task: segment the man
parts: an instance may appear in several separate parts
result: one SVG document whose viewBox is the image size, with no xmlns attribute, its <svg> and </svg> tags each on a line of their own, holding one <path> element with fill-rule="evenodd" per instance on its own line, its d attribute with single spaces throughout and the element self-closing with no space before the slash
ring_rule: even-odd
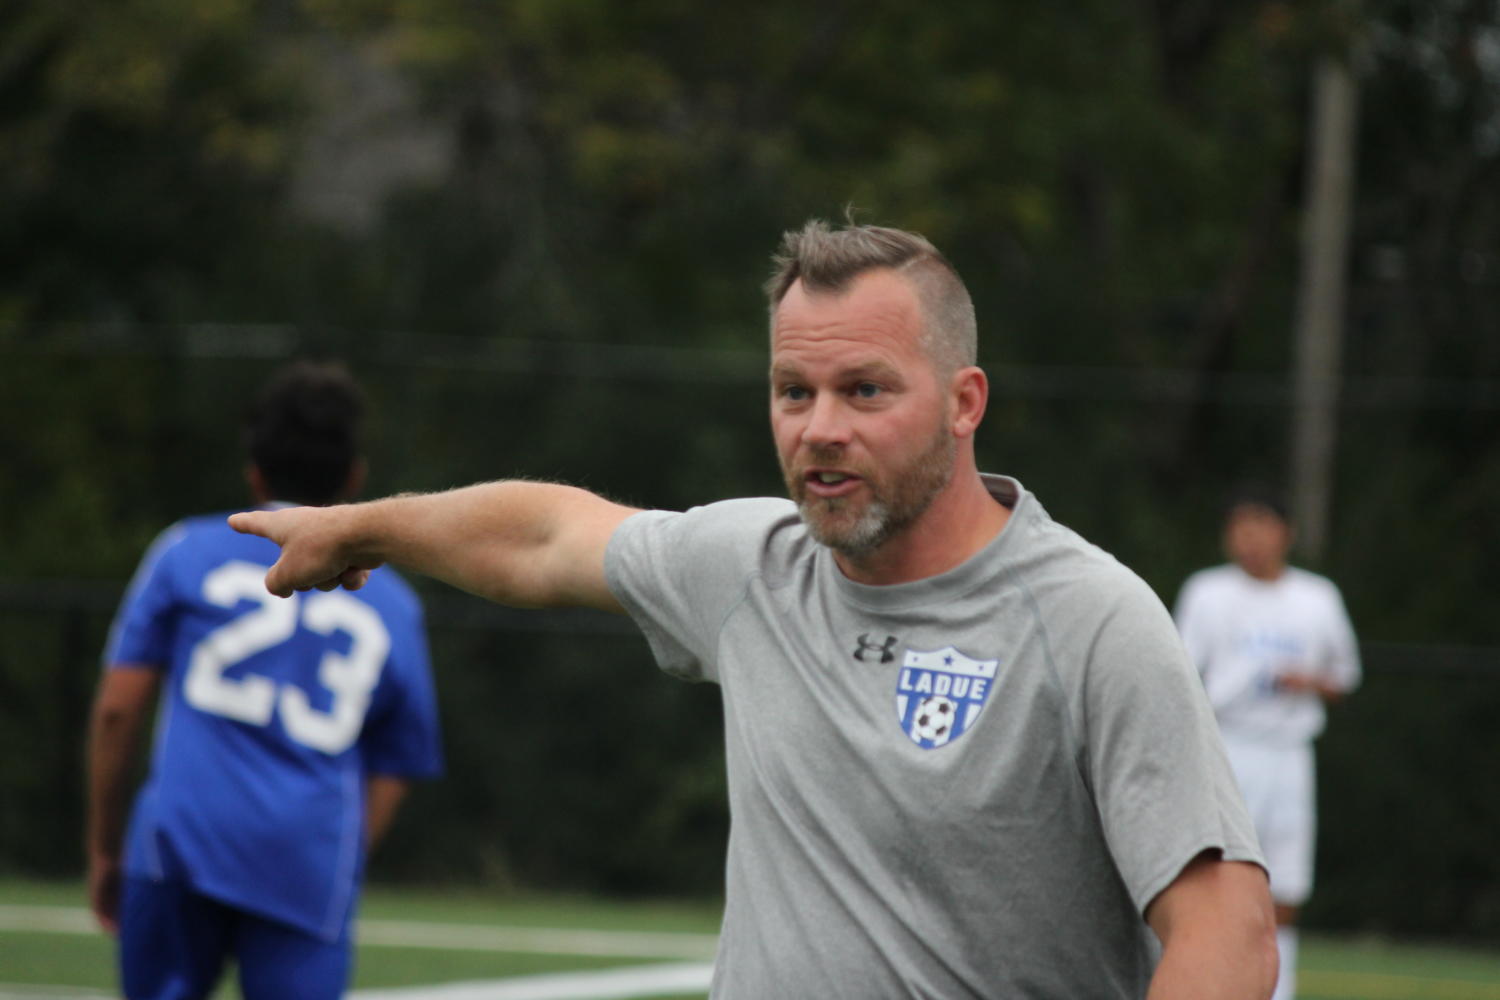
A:
<svg viewBox="0 0 1500 1000">
<path fill-rule="evenodd" d="M 1315 787 L 1312 742 L 1325 726 L 1325 706 L 1357 687 L 1361 673 L 1355 637 L 1337 587 L 1327 578 L 1287 565 L 1294 534 L 1281 501 L 1261 488 L 1250 488 L 1237 495 L 1227 509 L 1223 541 L 1231 563 L 1194 573 L 1182 587 L 1175 610 L 1177 622 L 1219 720 L 1230 761 L 1248 803 L 1267 861 L 1278 929 L 1280 974 L 1274 1000 L 1289 1000 L 1295 993 L 1298 911 L 1311 892 L 1315 838 Z"/>
<path fill-rule="evenodd" d="M 389 570 L 373 574 L 360 594 L 320 593 L 285 602 L 267 595 L 262 580 L 277 551 L 268 541 L 235 533 L 215 515 L 184 520 L 163 533 L 147 553 L 124 599 L 110 636 L 91 724 L 87 845 L 91 907 L 103 927 L 118 934 L 122 988 L 127 1000 L 191 1000 L 211 995 L 227 955 L 236 959 L 245 1000 L 329 1000 L 343 995 L 350 969 L 350 925 L 367 850 L 391 821 L 411 779 L 436 775 L 441 765 L 435 707 L 420 606 L 408 586 Z M 329 504 L 358 492 L 365 471 L 357 450 L 361 402 L 357 386 L 343 367 L 300 362 L 281 371 L 259 396 L 247 425 L 247 482 L 257 504 Z M 137 798 L 123 851 L 124 807 L 137 737 L 160 690 L 161 704 L 149 777 Z"/>
<path fill-rule="evenodd" d="M 907 997 L 1099 998 L 1134 997 L 1264 999 L 1275 973 L 1266 879 L 1201 691 L 1165 610 L 1139 579 L 1056 523 L 1015 480 L 978 474 L 972 441 L 988 400 L 968 294 L 946 260 L 921 236 L 872 226 L 832 231 L 817 221 L 786 237 L 771 291 L 771 426 L 792 500 L 734 500 L 680 513 L 635 511 L 567 486 L 510 481 L 335 510 L 237 514 L 231 523 L 284 546 L 266 582 L 272 593 L 360 584 L 371 567 L 394 561 L 512 606 L 583 605 L 629 613 L 642 626 L 664 670 L 719 683 L 724 696 L 731 819 L 726 906 L 712 993 L 718 999 Z"/>
</svg>

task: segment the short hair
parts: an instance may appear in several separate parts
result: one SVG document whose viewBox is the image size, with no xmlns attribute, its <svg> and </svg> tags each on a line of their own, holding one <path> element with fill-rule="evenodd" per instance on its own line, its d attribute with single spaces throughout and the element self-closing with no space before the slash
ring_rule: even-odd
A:
<svg viewBox="0 0 1500 1000">
<path fill-rule="evenodd" d="M 773 259 L 773 273 L 764 286 L 773 314 L 794 282 L 800 279 L 809 291 L 837 294 L 846 290 L 857 277 L 874 269 L 889 268 L 905 276 L 915 288 L 923 317 L 923 346 L 941 370 L 952 371 L 977 363 L 977 325 L 972 300 L 960 276 L 948 260 L 922 235 L 898 229 L 850 223 L 842 229 L 833 229 L 821 219 L 811 219 L 801 229 L 786 232 Z"/>
<path fill-rule="evenodd" d="M 359 385 L 342 363 L 304 360 L 291 363 L 276 372 L 257 395 L 247 413 L 244 428 L 245 447 L 251 461 L 259 468 L 272 499 L 322 506 L 338 499 L 360 454 L 364 400 Z"/>
<path fill-rule="evenodd" d="M 1265 483 L 1252 481 L 1237 484 L 1226 495 L 1222 511 L 1223 520 L 1227 523 L 1237 510 L 1246 507 L 1260 508 L 1272 514 L 1284 523 L 1290 525 L 1291 521 L 1288 505 L 1281 491 Z"/>
</svg>

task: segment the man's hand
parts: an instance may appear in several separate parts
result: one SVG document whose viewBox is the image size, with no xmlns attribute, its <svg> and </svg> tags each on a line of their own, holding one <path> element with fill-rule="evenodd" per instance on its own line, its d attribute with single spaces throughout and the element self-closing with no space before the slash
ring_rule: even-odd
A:
<svg viewBox="0 0 1500 1000">
<path fill-rule="evenodd" d="M 1331 704 L 1340 700 L 1345 692 L 1342 688 L 1334 686 L 1317 675 L 1295 671 L 1288 671 L 1276 675 L 1273 681 L 1276 690 L 1285 693 L 1308 694 L 1314 695 Z"/>
<path fill-rule="evenodd" d="M 303 507 L 245 512 L 232 515 L 228 522 L 234 530 L 267 538 L 281 547 L 281 555 L 266 576 L 266 588 L 279 597 L 289 597 L 295 592 L 313 589 L 332 590 L 341 586 L 355 591 L 367 582 L 370 571 L 381 565 L 381 560 L 361 555 L 356 551 L 357 515 L 353 507 Z"/>
<path fill-rule="evenodd" d="M 101 927 L 110 934 L 118 934 L 118 909 L 120 900 L 122 877 L 119 859 L 92 854 L 89 859 L 87 878 L 88 895 L 90 908 Z"/>
<path fill-rule="evenodd" d="M 1288 672 L 1277 675 L 1274 679 L 1274 685 L 1277 690 L 1289 693 L 1315 693 L 1318 689 L 1318 681 L 1314 676 L 1307 674 Z"/>
</svg>

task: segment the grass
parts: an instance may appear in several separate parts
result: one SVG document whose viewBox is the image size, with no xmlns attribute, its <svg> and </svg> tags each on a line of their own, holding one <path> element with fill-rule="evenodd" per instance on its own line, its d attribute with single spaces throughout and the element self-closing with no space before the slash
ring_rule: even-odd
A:
<svg viewBox="0 0 1500 1000">
<path fill-rule="evenodd" d="M 495 927 L 714 934 L 720 909 L 712 904 L 628 903 L 559 896 L 498 895 L 469 890 L 443 892 L 375 889 L 367 893 L 362 910 L 363 918 Z M 401 986 L 465 980 L 489 980 L 546 973 L 619 967 L 658 959 L 363 945 L 357 951 L 354 987 Z M 0 929 L 0 983 L 66 987 L 105 992 L 115 985 L 113 941 L 104 935 Z M 74 883 L 0 882 L 0 905 L 83 907 L 84 889 Z M 227 980 L 215 1000 L 238 998 L 238 990 Z"/>
<path fill-rule="evenodd" d="M 697 933 L 717 933 L 720 907 L 709 903 L 604 901 L 590 897 L 511 895 L 468 889 L 420 890 L 372 887 L 365 893 L 361 913 L 363 917 L 456 923 L 495 924 L 586 929 Z"/>
<path fill-rule="evenodd" d="M 1299 1000 L 1500 1000 L 1500 951 L 1304 934 L 1299 965 Z M 711 904 L 631 903 L 571 897 L 498 895 L 475 890 L 425 891 L 374 889 L 368 894 L 362 915 L 370 919 L 466 925 L 478 928 L 514 927 L 711 934 L 716 930 L 719 908 Z M 396 986 L 464 980 L 486 980 L 541 973 L 615 967 L 653 959 L 366 945 L 359 947 L 355 987 Z M 0 930 L 0 983 L 70 987 L 107 993 L 114 983 L 112 942 L 101 934 L 67 934 L 37 930 Z M 74 884 L 0 882 L 0 905 L 82 906 L 82 888 Z M 239 993 L 227 984 L 217 1000 L 232 1000 Z"/>
<path fill-rule="evenodd" d="M 715 934 L 721 910 L 714 905 L 652 902 L 631 903 L 562 896 L 504 896 L 472 890 L 441 891 L 374 889 L 367 893 L 361 910 L 363 918 L 472 925 L 587 930 Z M 354 987 L 413 985 L 445 981 L 484 980 L 543 973 L 617 967 L 655 960 L 573 955 L 543 955 L 360 946 Z"/>
<path fill-rule="evenodd" d="M 1390 942 L 1379 938 L 1327 938 L 1303 934 L 1299 966 L 1299 1000 L 1500 1000 L 1500 952 L 1440 946 Z"/>
</svg>

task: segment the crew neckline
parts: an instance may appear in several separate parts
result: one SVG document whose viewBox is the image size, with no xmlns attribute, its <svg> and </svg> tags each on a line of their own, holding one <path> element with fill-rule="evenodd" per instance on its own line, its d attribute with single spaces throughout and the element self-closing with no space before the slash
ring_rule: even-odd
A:
<svg viewBox="0 0 1500 1000">
<path fill-rule="evenodd" d="M 1039 507 L 1035 498 L 1013 477 L 981 472 L 981 479 L 990 495 L 1010 511 L 1010 518 L 997 535 L 962 563 L 935 576 L 894 584 L 864 584 L 850 579 L 840 570 L 829 547 L 818 545 L 819 572 L 832 577 L 834 588 L 853 605 L 872 611 L 886 612 L 927 605 L 942 597 L 957 598 L 992 578 L 995 565 L 1011 546 L 1010 540 Z"/>
</svg>

